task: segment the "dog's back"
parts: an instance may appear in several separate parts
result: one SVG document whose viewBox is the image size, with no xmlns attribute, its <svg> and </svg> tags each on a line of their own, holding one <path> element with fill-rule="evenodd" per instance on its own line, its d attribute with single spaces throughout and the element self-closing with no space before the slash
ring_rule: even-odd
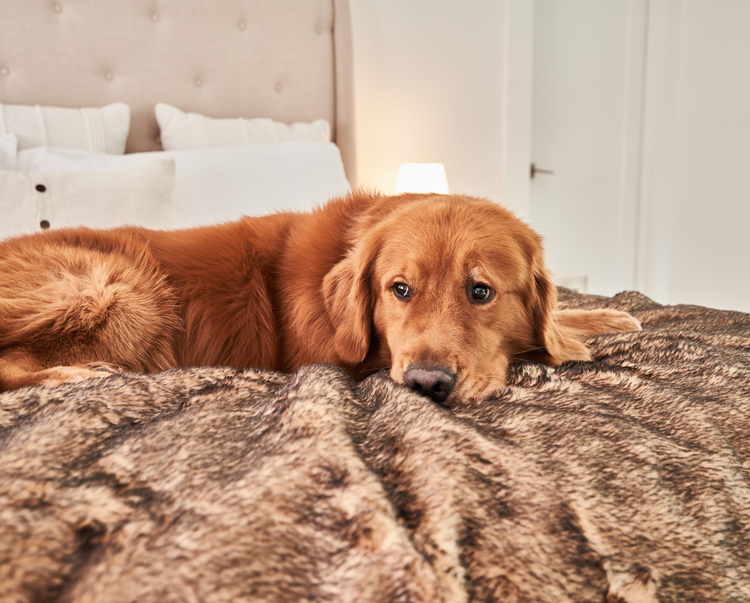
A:
<svg viewBox="0 0 750 603">
<path fill-rule="evenodd" d="M 290 370 L 308 362 L 336 362 L 328 335 L 316 335 L 282 314 L 291 310 L 287 301 L 303 290 L 319 290 L 322 277 L 343 255 L 345 226 L 371 199 L 362 197 L 336 201 L 311 214 L 285 213 L 186 230 L 160 231 L 126 227 L 102 231 L 80 228 L 46 232 L 10 239 L 0 244 L 0 391 L 42 382 L 53 383 L 100 375 L 100 370 L 126 370 L 153 372 L 176 366 L 220 365 Z M 320 323 L 327 321 L 319 293 L 300 312 L 304 321 Z M 300 334 L 320 343 L 312 354 L 289 353 L 301 345 Z M 330 346 L 328 355 L 318 348 Z"/>
</svg>

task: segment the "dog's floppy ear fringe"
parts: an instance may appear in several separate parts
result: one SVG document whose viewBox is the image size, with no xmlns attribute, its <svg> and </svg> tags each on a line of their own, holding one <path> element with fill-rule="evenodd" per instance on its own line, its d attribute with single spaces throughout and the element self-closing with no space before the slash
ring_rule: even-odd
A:
<svg viewBox="0 0 750 603">
<path fill-rule="evenodd" d="M 330 270 L 323 280 L 323 293 L 326 309 L 335 331 L 334 348 L 343 361 L 353 364 L 363 362 L 371 345 L 373 298 L 371 269 L 378 249 L 375 237 L 367 235 L 349 253 Z"/>
<path fill-rule="evenodd" d="M 565 320 L 560 320 L 566 313 L 557 309 L 557 291 L 541 261 L 536 261 L 533 269 L 534 289 L 531 295 L 532 299 L 530 306 L 531 317 L 534 333 L 535 344 L 542 349 L 539 359 L 548 364 L 555 366 L 569 360 L 592 360 L 587 347 L 581 341 L 581 333 L 567 324 Z"/>
</svg>

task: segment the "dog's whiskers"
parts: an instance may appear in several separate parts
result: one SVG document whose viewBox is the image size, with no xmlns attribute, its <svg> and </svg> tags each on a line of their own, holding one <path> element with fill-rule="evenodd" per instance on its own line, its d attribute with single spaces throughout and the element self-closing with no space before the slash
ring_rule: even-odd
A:
<svg viewBox="0 0 750 603">
<path fill-rule="evenodd" d="M 545 346 L 538 346 L 530 348 L 520 351 L 516 352 L 516 353 L 509 356 L 509 360 L 514 361 L 521 361 L 525 360 L 518 355 L 525 354 L 531 352 L 545 350 Z"/>
</svg>

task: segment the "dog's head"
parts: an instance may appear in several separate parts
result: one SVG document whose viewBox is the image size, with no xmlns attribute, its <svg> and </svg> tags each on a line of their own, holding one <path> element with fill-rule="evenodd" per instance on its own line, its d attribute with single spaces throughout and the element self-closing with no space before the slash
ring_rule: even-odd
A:
<svg viewBox="0 0 750 603">
<path fill-rule="evenodd" d="M 509 361 L 531 357 L 554 363 L 561 345 L 565 346 L 553 322 L 557 296 L 544 267 L 540 237 L 510 212 L 489 201 L 457 196 L 409 195 L 379 200 L 362 219 L 355 230 L 351 251 L 325 278 L 323 287 L 327 310 L 335 329 L 335 348 L 344 361 L 355 365 L 375 356 L 378 365 L 391 367 L 391 378 L 450 406 L 461 400 L 480 399 L 504 385 Z"/>
</svg>

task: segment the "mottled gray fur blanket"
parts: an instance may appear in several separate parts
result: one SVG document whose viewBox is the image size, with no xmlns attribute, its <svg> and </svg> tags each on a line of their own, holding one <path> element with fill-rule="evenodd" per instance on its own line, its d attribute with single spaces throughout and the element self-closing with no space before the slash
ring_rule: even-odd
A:
<svg viewBox="0 0 750 603">
<path fill-rule="evenodd" d="M 750 601 L 750 315 L 690 307 L 662 307 L 633 292 L 608 299 L 566 294 L 562 302 L 572 307 L 611 307 L 630 311 L 644 322 L 644 332 L 599 337 L 591 342 L 597 361 L 550 368 L 527 362 L 510 370 L 510 385 L 489 402 L 446 410 L 378 375 L 358 384 L 332 367 L 307 367 L 292 375 L 213 368 L 174 370 L 152 376 L 124 374 L 56 388 L 36 387 L 0 395 L 0 601 L 150 602 L 329 601 L 547 601 L 551 602 Z"/>
</svg>

